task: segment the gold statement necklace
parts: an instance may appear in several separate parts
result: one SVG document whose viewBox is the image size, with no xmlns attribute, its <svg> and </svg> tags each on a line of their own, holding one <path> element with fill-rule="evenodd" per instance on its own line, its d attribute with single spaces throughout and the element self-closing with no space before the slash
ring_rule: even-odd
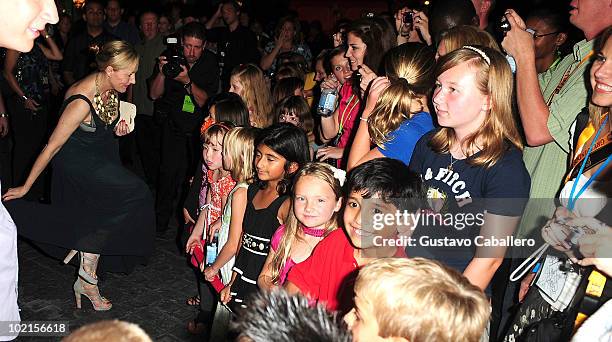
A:
<svg viewBox="0 0 612 342">
<path fill-rule="evenodd" d="M 108 90 L 109 94 L 106 103 L 103 102 L 102 97 L 100 93 L 99 86 L 98 75 L 96 75 L 95 84 L 95 92 L 93 100 L 94 104 L 94 108 L 99 118 L 107 125 L 111 124 L 116 117 L 118 110 L 118 98 L 117 93 L 113 90 Z"/>
</svg>

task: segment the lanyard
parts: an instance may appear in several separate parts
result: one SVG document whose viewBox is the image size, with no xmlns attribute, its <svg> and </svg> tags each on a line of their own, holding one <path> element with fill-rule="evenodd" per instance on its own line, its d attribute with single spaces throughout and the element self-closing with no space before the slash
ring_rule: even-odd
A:
<svg viewBox="0 0 612 342">
<path fill-rule="evenodd" d="M 603 128 L 607 123 L 609 116 L 607 116 L 601 124 L 597 132 L 590 145 L 587 153 L 582 163 L 573 185 L 570 194 L 568 204 L 568 208 L 571 212 L 574 207 L 576 201 L 588 187 L 593 181 L 606 167 L 612 159 L 612 154 L 607 157 L 606 159 L 581 188 L 575 196 L 574 195 L 578 182 L 579 177 L 581 176 L 584 170 L 588 157 L 592 150 L 594 146 L 596 141 L 600 134 Z"/>
<path fill-rule="evenodd" d="M 560 91 L 571 76 L 574 72 L 580 68 L 580 66 L 590 59 L 590 57 L 595 53 L 591 50 L 579 63 L 576 67 L 572 69 L 571 66 L 566 70 L 562 78 L 559 83 L 555 89 L 551 94 L 547 101 L 547 105 L 549 108 L 551 104 L 553 99 Z"/>
<path fill-rule="evenodd" d="M 347 122 L 352 117 L 352 113 L 354 108 L 359 102 L 358 98 L 351 107 L 352 100 L 357 97 L 353 94 L 349 99 L 346 106 L 342 112 L 340 116 L 338 132 L 338 136 L 342 135 L 343 130 L 344 126 Z M 347 113 L 347 108 L 348 110 L 348 116 Z"/>
</svg>

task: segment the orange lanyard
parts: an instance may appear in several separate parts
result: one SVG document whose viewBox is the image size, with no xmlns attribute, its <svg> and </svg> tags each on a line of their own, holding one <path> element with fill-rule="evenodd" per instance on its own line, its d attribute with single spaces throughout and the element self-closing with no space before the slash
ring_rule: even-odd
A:
<svg viewBox="0 0 612 342">
<path fill-rule="evenodd" d="M 553 99 L 561 90 L 573 73 L 580 68 L 580 66 L 590 59 L 590 57 L 595 53 L 592 49 L 579 63 L 575 68 L 568 67 L 559 83 L 555 89 L 551 94 L 547 101 L 547 105 L 549 108 L 551 104 Z"/>
<path fill-rule="evenodd" d="M 356 99 L 356 100 L 352 106 L 351 105 L 352 102 L 355 97 L 354 93 L 349 99 L 346 106 L 342 112 L 340 116 L 340 122 L 339 124 L 338 135 L 341 135 L 343 131 L 344 127 L 348 120 L 352 117 L 352 113 L 355 106 L 359 103 L 359 99 Z M 349 110 L 347 116 L 347 109 Z"/>
<path fill-rule="evenodd" d="M 571 159 L 570 166 L 570 171 L 566 177 L 565 182 L 567 182 L 573 178 L 578 166 L 587 158 L 589 158 L 589 151 L 591 155 L 598 154 L 602 154 L 597 152 L 601 150 L 603 153 L 604 160 L 607 155 L 606 150 L 610 148 L 608 145 L 612 143 L 612 133 L 610 132 L 605 133 L 601 138 L 597 139 L 595 127 L 593 125 L 590 121 L 586 128 L 580 134 L 576 145 L 574 149 L 574 154 Z M 587 167 L 590 168 L 598 164 L 598 161 L 601 161 L 600 156 L 596 156 L 593 160 L 589 160 Z M 602 123 L 599 129 L 600 130 L 604 129 L 603 125 L 607 123 L 608 111 L 602 115 L 600 119 Z M 594 136 L 596 140 L 591 141 L 592 150 L 588 148 L 585 149 L 587 142 Z"/>
</svg>

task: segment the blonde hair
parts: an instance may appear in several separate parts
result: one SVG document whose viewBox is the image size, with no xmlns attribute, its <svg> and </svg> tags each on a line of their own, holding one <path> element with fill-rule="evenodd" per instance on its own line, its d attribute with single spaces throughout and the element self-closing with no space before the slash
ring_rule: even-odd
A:
<svg viewBox="0 0 612 342">
<path fill-rule="evenodd" d="M 293 202 L 292 200 L 288 218 L 286 221 L 284 231 L 279 243 L 278 248 L 272 260 L 271 266 L 272 268 L 272 282 L 277 285 L 280 280 L 280 274 L 291 254 L 291 247 L 295 241 L 302 240 L 300 233 L 300 223 L 295 215 L 293 208 Z M 293 189 L 301 177 L 305 176 L 309 176 L 317 178 L 327 183 L 333 191 L 338 201 L 342 196 L 342 187 L 339 180 L 334 177 L 334 173 L 331 167 L 326 163 L 308 163 L 301 168 L 295 175 Z M 324 236 L 326 236 L 332 231 L 337 228 L 337 213 L 334 213 L 326 226 Z"/>
<path fill-rule="evenodd" d="M 253 64 L 245 64 L 234 68 L 231 76 L 236 77 L 243 87 L 244 91 L 241 95 L 249 110 L 254 116 L 251 123 L 256 127 L 261 128 L 269 126 L 272 122 L 271 112 L 272 110 L 271 96 L 269 88 L 265 80 L 263 72 L 260 68 Z"/>
<path fill-rule="evenodd" d="M 459 341 L 478 342 L 484 331 L 490 315 L 490 305 L 483 292 L 460 273 L 435 261 L 422 258 L 382 258 L 369 263 L 360 270 L 355 285 L 355 295 L 371 304 L 374 316 L 378 324 L 380 337 L 403 337 L 411 342 L 432 341 Z"/>
<path fill-rule="evenodd" d="M 447 54 L 466 45 L 478 45 L 487 47 L 499 51 L 500 49 L 498 44 L 493 36 L 487 32 L 471 25 L 460 25 L 445 31 L 440 39 L 440 43 L 444 46 Z"/>
<path fill-rule="evenodd" d="M 389 134 L 397 129 L 406 120 L 411 118 L 414 113 L 422 111 L 426 104 L 420 99 L 429 95 L 434 83 L 433 73 L 435 66 L 434 53 L 425 44 L 407 43 L 390 50 L 385 58 L 385 67 L 387 75 L 391 83 L 389 87 L 382 92 L 377 101 L 373 110 L 368 119 L 368 129 L 372 143 L 384 149 L 384 144 L 389 141 Z M 414 100 L 420 105 L 420 109 L 414 112 L 412 110 Z"/>
<path fill-rule="evenodd" d="M 231 168 L 230 172 L 232 179 L 239 183 L 252 183 L 254 175 L 253 164 L 254 156 L 256 132 L 255 128 L 237 127 L 228 131 L 225 135 L 223 142 L 223 155 L 228 157 L 231 161 Z"/>
<path fill-rule="evenodd" d="M 135 324 L 114 319 L 116 320 L 111 320 L 101 321 L 85 325 L 73 332 L 62 340 L 64 342 L 104 342 L 108 341 L 119 342 L 152 342 L 151 338 L 147 335 L 145 331 Z"/>
<path fill-rule="evenodd" d="M 467 63 L 476 74 L 477 86 L 481 93 L 490 97 L 490 108 L 482 124 L 477 130 L 466 137 L 465 141 L 461 142 L 461 148 L 466 157 L 470 157 L 480 149 L 480 154 L 475 158 L 471 158 L 467 160 L 470 165 L 492 167 L 503 155 L 508 148 L 509 143 L 522 150 L 522 143 L 512 111 L 513 83 L 513 77 L 508 63 L 501 53 L 493 49 L 481 46 L 472 46 L 484 54 L 490 61 L 485 60 L 479 52 L 466 48 L 461 48 L 441 57 L 438 61 L 435 74 L 437 78 L 446 71 L 463 63 Z M 453 128 L 444 127 L 435 133 L 430 142 L 432 149 L 438 153 L 448 153 L 452 144 L 456 138 Z"/>
<path fill-rule="evenodd" d="M 138 65 L 139 59 L 138 54 L 132 45 L 125 41 L 117 40 L 106 42 L 96 55 L 96 61 L 99 71 L 102 71 L 110 66 L 115 70 L 122 70 L 130 68 L 131 66 Z"/>
</svg>

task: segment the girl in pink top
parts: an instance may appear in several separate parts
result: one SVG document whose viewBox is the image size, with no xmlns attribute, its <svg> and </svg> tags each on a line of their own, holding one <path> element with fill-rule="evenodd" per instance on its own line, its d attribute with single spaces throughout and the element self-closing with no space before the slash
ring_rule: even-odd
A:
<svg viewBox="0 0 612 342">
<path fill-rule="evenodd" d="M 285 225 L 281 225 L 272 237 L 270 251 L 258 280 L 259 288 L 270 289 L 277 286 L 282 286 L 291 267 L 309 257 L 315 247 L 326 235 L 337 227 L 337 213 L 341 206 L 341 183 L 344 178 L 344 171 L 336 169 L 324 163 L 308 163 L 295 176 L 294 193 L 291 210 Z"/>
</svg>

